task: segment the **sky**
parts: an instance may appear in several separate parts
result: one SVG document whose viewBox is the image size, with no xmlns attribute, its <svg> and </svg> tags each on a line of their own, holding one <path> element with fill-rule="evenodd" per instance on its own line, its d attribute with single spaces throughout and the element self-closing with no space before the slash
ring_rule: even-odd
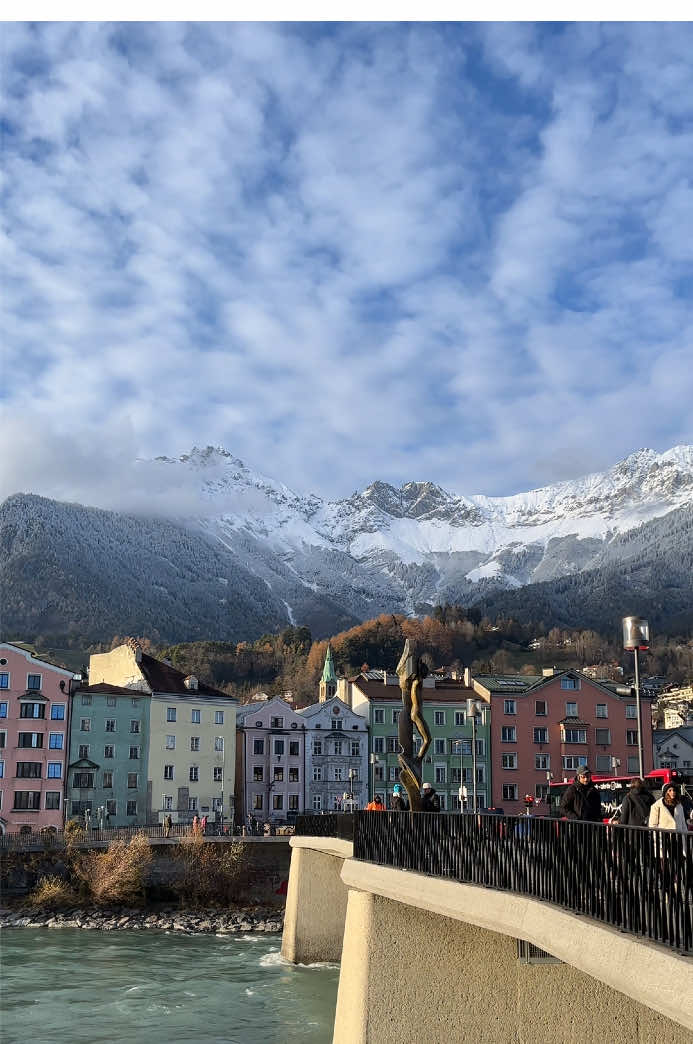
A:
<svg viewBox="0 0 693 1044">
<path fill-rule="evenodd" d="M 454 493 L 503 495 L 600 470 L 644 445 L 659 451 L 693 440 L 693 62 L 693 24 L 500 23 L 19 23 L 3 25 L 0 127 L 2 134 L 1 279 L 3 440 L 0 497 L 23 491 L 104 506 L 129 506 L 135 459 L 187 453 L 193 446 L 221 445 L 256 469 L 302 492 L 344 497 L 374 481 L 432 480 Z"/>
</svg>

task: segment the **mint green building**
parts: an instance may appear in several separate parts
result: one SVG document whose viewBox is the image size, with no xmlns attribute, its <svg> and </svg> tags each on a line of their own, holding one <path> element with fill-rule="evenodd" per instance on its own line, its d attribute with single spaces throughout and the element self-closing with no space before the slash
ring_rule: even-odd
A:
<svg viewBox="0 0 693 1044">
<path fill-rule="evenodd" d="M 442 810 L 460 811 L 459 789 L 461 785 L 467 786 L 468 808 L 472 808 L 473 782 L 472 721 L 467 711 L 467 700 L 480 702 L 477 693 L 465 682 L 454 678 L 430 676 L 423 681 L 423 714 L 433 738 L 423 765 L 422 780 L 431 783 L 440 797 Z M 399 781 L 398 749 L 398 718 L 402 708 L 401 694 L 397 676 L 380 670 L 370 670 L 353 679 L 340 681 L 340 686 L 353 710 L 365 716 L 369 723 L 369 795 L 380 794 L 388 807 L 394 784 Z M 490 735 L 490 711 L 485 706 L 477 716 L 476 737 L 477 802 L 479 809 L 490 805 L 491 788 L 489 747 Z"/>
</svg>

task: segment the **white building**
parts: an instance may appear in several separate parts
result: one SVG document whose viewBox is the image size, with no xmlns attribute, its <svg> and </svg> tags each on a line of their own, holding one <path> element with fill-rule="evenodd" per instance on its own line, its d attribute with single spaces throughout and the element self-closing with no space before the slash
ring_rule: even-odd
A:
<svg viewBox="0 0 693 1044">
<path fill-rule="evenodd" d="M 305 720 L 306 734 L 306 778 L 304 808 L 309 812 L 359 809 L 366 806 L 368 789 L 368 726 L 366 718 L 350 709 L 340 698 L 334 696 L 297 712 Z M 345 799 L 344 794 L 352 795 Z"/>
<path fill-rule="evenodd" d="M 686 774 L 693 774 L 693 727 L 681 727 L 673 729 L 658 729 L 653 732 L 653 744 L 654 764 L 655 768 L 665 768 L 676 769 Z"/>
</svg>

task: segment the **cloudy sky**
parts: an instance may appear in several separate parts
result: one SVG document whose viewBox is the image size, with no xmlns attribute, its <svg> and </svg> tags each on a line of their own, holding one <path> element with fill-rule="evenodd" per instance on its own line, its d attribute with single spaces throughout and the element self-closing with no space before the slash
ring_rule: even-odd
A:
<svg viewBox="0 0 693 1044">
<path fill-rule="evenodd" d="M 0 494 L 28 491 L 93 503 L 118 501 L 136 457 L 183 454 L 194 445 L 221 444 L 252 466 L 302 491 L 344 496 L 374 480 L 431 479 L 456 492 L 505 494 L 606 467 L 643 445 L 659 450 L 693 439 L 693 186 L 693 25 L 372 24 L 166 24 L 4 24 L 1 128 L 4 166 L 2 215 L 3 473 Z"/>
</svg>

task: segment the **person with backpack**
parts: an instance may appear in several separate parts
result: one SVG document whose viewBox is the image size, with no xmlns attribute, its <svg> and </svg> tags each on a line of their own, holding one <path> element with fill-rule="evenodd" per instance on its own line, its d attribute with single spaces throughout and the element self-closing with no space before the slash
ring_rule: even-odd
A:
<svg viewBox="0 0 693 1044">
<path fill-rule="evenodd" d="M 643 778 L 636 778 L 631 781 L 628 792 L 621 806 L 617 822 L 621 825 L 644 826 L 648 824 L 650 809 L 654 801 L 652 794 L 646 787 Z"/>
</svg>

